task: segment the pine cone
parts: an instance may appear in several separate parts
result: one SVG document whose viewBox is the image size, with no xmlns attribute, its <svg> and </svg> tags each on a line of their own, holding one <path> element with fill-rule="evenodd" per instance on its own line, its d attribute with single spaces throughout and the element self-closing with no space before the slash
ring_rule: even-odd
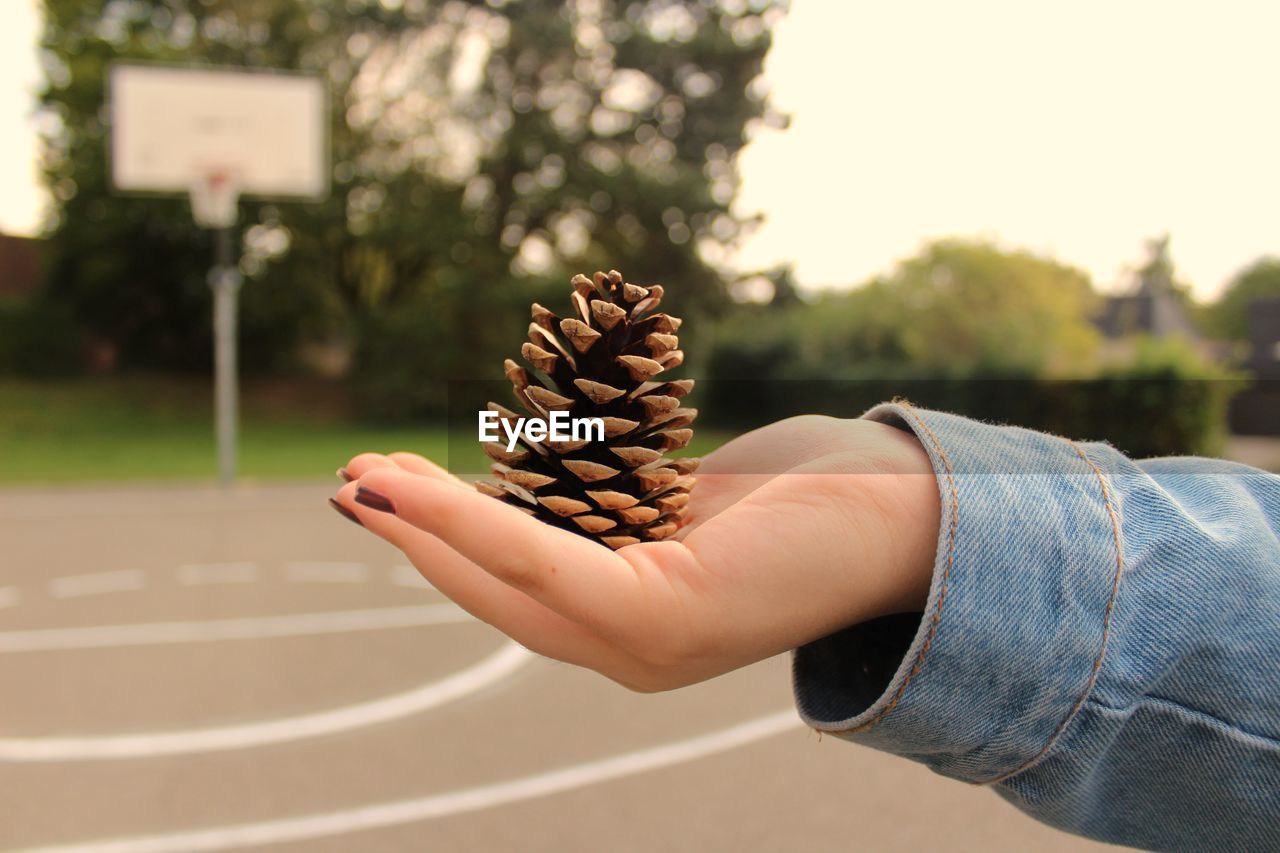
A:
<svg viewBox="0 0 1280 853">
<path fill-rule="evenodd" d="M 478 482 L 476 488 L 550 524 L 591 538 L 615 549 L 640 542 L 665 539 L 677 531 L 684 519 L 698 459 L 667 460 L 663 454 L 689 445 L 696 409 L 681 408 L 679 400 L 692 390 L 693 379 L 659 380 L 658 375 L 684 361 L 675 333 L 682 320 L 655 312 L 663 294 L 662 286 L 642 287 L 625 282 L 619 271 L 572 277 L 574 316 L 561 319 L 540 304 L 533 304 L 529 336 L 520 353 L 533 372 L 508 359 L 503 366 L 520 404 L 531 416 L 549 420 L 553 411 L 567 411 L 571 418 L 601 418 L 604 440 L 534 441 L 523 434 L 513 452 L 506 451 L 506 441 L 481 443 L 499 483 Z M 514 429 L 520 416 L 494 402 L 487 407 Z"/>
</svg>

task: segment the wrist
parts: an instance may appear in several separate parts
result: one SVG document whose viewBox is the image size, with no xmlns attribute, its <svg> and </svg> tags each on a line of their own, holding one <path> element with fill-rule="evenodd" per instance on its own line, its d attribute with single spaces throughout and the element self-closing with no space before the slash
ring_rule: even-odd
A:
<svg viewBox="0 0 1280 853">
<path fill-rule="evenodd" d="M 887 500 L 883 496 L 877 500 L 885 519 L 888 563 L 884 571 L 889 582 L 875 616 L 897 613 L 922 612 L 925 608 L 936 561 L 941 515 L 939 483 L 928 454 L 912 432 L 881 423 L 873 423 L 880 435 L 878 440 L 883 444 L 887 475 L 892 478 Z"/>
</svg>

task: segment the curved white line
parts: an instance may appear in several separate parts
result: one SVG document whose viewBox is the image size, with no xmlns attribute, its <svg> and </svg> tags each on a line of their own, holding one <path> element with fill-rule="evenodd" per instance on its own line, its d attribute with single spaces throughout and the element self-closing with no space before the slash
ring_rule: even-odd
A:
<svg viewBox="0 0 1280 853">
<path fill-rule="evenodd" d="M 527 663 L 534 656 L 518 644 L 508 643 L 497 652 L 470 668 L 407 692 L 341 708 L 286 718 L 234 726 L 129 735 L 0 739 L 0 761 L 19 762 L 47 762 L 134 758 L 236 749 L 298 740 L 336 733 L 410 716 L 477 692 L 503 679 Z"/>
<path fill-rule="evenodd" d="M 234 618 L 212 620 L 92 626 L 0 632 L 0 654 L 43 651 L 284 637 L 353 632 L 458 623 L 473 621 L 473 616 L 452 603 L 437 604 Z"/>
<path fill-rule="evenodd" d="M 419 798 L 289 818 L 169 834 L 116 839 L 72 845 L 41 848 L 28 853 L 190 853 L 305 840 L 398 825 L 474 811 L 562 792 L 723 752 L 802 725 L 794 710 L 787 710 L 682 741 L 508 781 Z"/>
</svg>

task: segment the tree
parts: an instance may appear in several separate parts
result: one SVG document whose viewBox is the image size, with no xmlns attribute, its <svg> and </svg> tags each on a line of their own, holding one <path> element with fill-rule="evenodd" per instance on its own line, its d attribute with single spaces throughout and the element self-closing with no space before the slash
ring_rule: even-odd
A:
<svg viewBox="0 0 1280 853">
<path fill-rule="evenodd" d="M 114 348 L 122 366 L 184 371 L 207 368 L 210 359 L 209 292 L 205 279 L 212 251 L 210 238 L 193 225 L 185 200 L 120 197 L 109 188 L 106 143 L 105 79 L 110 62 L 119 59 L 219 63 L 282 64 L 289 68 L 288 40 L 255 48 L 230 44 L 237 39 L 261 42 L 262 26 L 229 33 L 212 8 L 196 3 L 45 0 L 41 55 L 47 83 L 41 101 L 45 115 L 44 156 L 45 179 L 55 203 L 49 229 L 45 294 L 69 307 L 101 344 Z M 281 353 L 289 351 L 300 329 L 314 311 L 316 287 L 300 291 L 246 287 L 242 330 L 246 366 L 271 365 Z M 262 206 L 245 205 L 250 225 L 264 215 Z"/>
<path fill-rule="evenodd" d="M 1088 276 L 1079 270 L 1022 250 L 1006 251 L 988 243 L 952 239 L 934 242 L 893 271 L 846 295 L 832 296 L 815 307 L 815 337 L 827 342 L 828 360 L 840 367 L 880 365 L 897 373 L 905 369 L 920 375 L 965 376 L 987 373 L 1032 375 L 1079 373 L 1091 358 L 1098 339 L 1089 319 L 1097 304 Z"/>
<path fill-rule="evenodd" d="M 1255 300 L 1266 298 L 1280 298 L 1280 257 L 1262 257 L 1236 275 L 1208 312 L 1213 332 L 1222 339 L 1243 342 L 1248 340 L 1250 332 L 1249 321 L 1251 303 Z"/>
<path fill-rule="evenodd" d="M 699 244 L 734 242 L 744 226 L 729 210 L 737 185 L 736 156 L 757 124 L 777 121 L 757 80 L 783 0 L 573 0 L 350 2 L 341 5 L 309 0 L 46 0 L 45 62 L 50 84 L 42 102 L 59 127 L 47 140 L 47 176 L 56 200 L 50 288 L 75 305 L 86 326 L 119 346 L 125 364 L 195 369 L 207 364 L 206 246 L 178 201 L 122 199 L 108 193 L 105 176 L 102 78 L 109 61 L 120 58 L 280 67 L 322 72 L 333 95 L 333 195 L 316 205 L 247 205 L 246 270 L 256 278 L 245 290 L 245 344 L 262 347 L 267 363 L 277 363 L 300 336 L 342 332 L 354 338 L 360 375 L 383 382 L 381 402 L 409 410 L 438 407 L 442 381 L 485 363 L 518 339 L 525 305 L 544 283 L 580 269 L 618 267 L 637 281 L 664 281 L 676 312 L 713 311 L 726 300 L 723 276 L 704 259 Z"/>
</svg>

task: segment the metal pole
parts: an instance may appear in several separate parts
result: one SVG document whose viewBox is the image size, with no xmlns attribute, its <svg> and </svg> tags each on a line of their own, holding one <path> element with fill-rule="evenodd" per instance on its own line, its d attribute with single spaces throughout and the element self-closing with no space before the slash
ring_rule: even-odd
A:
<svg viewBox="0 0 1280 853">
<path fill-rule="evenodd" d="M 237 375 L 237 305 L 242 279 L 234 259 L 234 230 L 228 227 L 218 230 L 216 262 L 209 275 L 209 282 L 214 294 L 215 384 L 215 410 L 218 457 L 218 477 L 220 485 L 229 486 L 235 482 L 237 466 L 238 398 Z"/>
</svg>

